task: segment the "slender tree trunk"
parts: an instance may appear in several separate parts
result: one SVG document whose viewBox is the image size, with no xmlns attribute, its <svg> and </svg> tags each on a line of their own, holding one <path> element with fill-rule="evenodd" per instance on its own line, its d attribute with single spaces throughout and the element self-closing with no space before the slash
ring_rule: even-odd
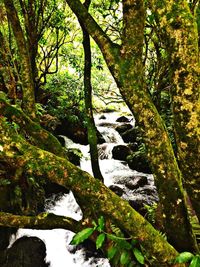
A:
<svg viewBox="0 0 200 267">
<path fill-rule="evenodd" d="M 6 9 L 9 22 L 10 21 L 16 41 L 18 49 L 21 62 L 21 68 L 20 75 L 22 86 L 23 94 L 22 107 L 27 114 L 33 118 L 35 118 L 35 102 L 34 89 L 34 85 L 30 60 L 30 56 L 27 47 L 26 42 L 23 31 L 21 27 L 18 15 L 16 9 L 14 5 L 13 0 L 4 0 L 4 2 Z"/>
<path fill-rule="evenodd" d="M 179 250 L 198 250 L 197 244 L 193 234 L 186 206 L 185 198 L 182 183 L 182 177 L 172 148 L 171 143 L 163 122 L 155 107 L 149 94 L 146 89 L 143 79 L 144 75 L 144 71 L 142 61 L 142 55 L 144 32 L 145 12 L 143 1 L 127 0 L 123 0 L 123 30 L 122 43 L 121 47 L 113 44 L 84 8 L 81 4 L 79 0 L 70 1 L 66 0 L 73 11 L 82 22 L 90 34 L 98 44 L 103 54 L 109 68 L 116 82 L 125 101 L 134 115 L 141 129 L 148 153 L 147 155 L 150 161 L 159 195 L 160 201 L 162 208 L 162 215 L 164 223 L 164 229 L 167 235 L 169 242 L 175 246 Z"/>
<path fill-rule="evenodd" d="M 98 155 L 97 142 L 97 132 L 95 124 L 93 115 L 92 96 L 91 72 L 92 63 L 91 62 L 91 52 L 90 37 L 88 33 L 83 24 L 79 21 L 82 29 L 83 35 L 84 60 L 84 84 L 85 104 L 86 116 L 87 124 L 88 140 L 90 148 L 90 152 L 92 169 L 94 177 L 102 181 L 103 181 L 103 177 L 100 170 Z M 87 1 L 84 4 L 88 11 L 91 0 Z"/>
<path fill-rule="evenodd" d="M 190 10 L 188 2 L 183 0 L 178 1 L 161 1 L 158 9 L 156 0 L 154 8 L 159 24 L 161 30 L 160 33 L 165 42 L 166 48 L 169 54 L 169 60 L 171 67 L 173 88 L 172 90 L 173 106 L 174 122 L 177 146 L 178 148 L 178 163 L 184 178 L 184 184 L 191 200 L 194 208 L 199 219 L 200 219 L 200 146 L 200 128 L 199 124 L 200 104 L 199 98 L 200 90 L 200 70 L 198 44 L 198 35 L 196 19 Z"/>
</svg>

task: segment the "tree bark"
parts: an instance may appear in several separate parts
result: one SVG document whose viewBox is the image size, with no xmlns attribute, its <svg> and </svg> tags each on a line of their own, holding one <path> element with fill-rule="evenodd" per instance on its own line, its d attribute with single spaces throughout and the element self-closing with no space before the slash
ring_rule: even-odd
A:
<svg viewBox="0 0 200 267">
<path fill-rule="evenodd" d="M 33 121 L 21 110 L 9 104 L 5 98 L 5 94 L 0 94 L 0 114 L 7 117 L 8 118 L 10 122 L 14 122 L 19 125 L 21 130 L 20 133 L 28 139 L 30 143 L 42 149 L 46 150 L 59 156 L 67 158 L 67 154 L 65 149 L 62 147 L 60 143 L 55 136 L 54 136 L 49 132 L 44 129 L 37 123 Z"/>
<path fill-rule="evenodd" d="M 1 140 L 0 147 L 0 160 L 6 160 L 9 164 L 15 168 L 21 168 L 24 170 L 23 175 L 27 176 L 44 177 L 54 183 L 57 183 L 69 189 L 71 189 L 78 203 L 84 212 L 84 207 L 90 206 L 90 213 L 94 220 L 101 215 L 112 221 L 115 225 L 119 227 L 135 240 L 136 240 L 142 245 L 146 252 L 154 267 L 161 266 L 175 266 L 177 265 L 172 263 L 174 259 L 178 254 L 176 250 L 138 213 L 129 205 L 127 201 L 123 200 L 101 183 L 101 182 L 79 168 L 75 166 L 65 159 L 31 145 L 15 132 L 16 131 L 5 122 L 5 117 L 0 117 L 0 136 Z M 183 263 L 178 266 L 185 266 Z"/>
<path fill-rule="evenodd" d="M 136 120 L 142 131 L 143 136 L 148 153 L 147 154 L 151 165 L 159 195 L 162 211 L 162 215 L 164 223 L 164 231 L 166 232 L 169 242 L 175 246 L 179 250 L 198 250 L 198 248 L 193 234 L 187 210 L 185 198 L 182 183 L 182 176 L 178 167 L 169 137 L 163 122 L 155 107 L 143 81 L 144 73 L 142 58 L 143 39 L 145 16 L 145 9 L 142 1 L 128 0 L 123 0 L 123 30 L 122 43 L 121 47 L 114 45 L 100 28 L 87 11 L 82 5 L 79 0 L 70 1 L 66 0 L 72 10 L 81 21 L 100 48 L 107 64 L 119 88 L 123 98 L 134 115 Z M 188 240 L 187 245 L 185 240 Z"/>
<path fill-rule="evenodd" d="M 16 82 L 11 65 L 11 54 L 7 45 L 4 37 L 1 31 L 0 34 L 0 44 L 1 42 L 0 51 L 0 72 L 3 78 L 4 82 L 4 84 L 8 92 L 8 97 L 14 101 L 15 102 L 17 96 L 16 95 Z"/>
<path fill-rule="evenodd" d="M 103 177 L 100 169 L 98 156 L 97 141 L 97 131 L 95 125 L 93 114 L 92 98 L 92 94 L 91 73 L 91 69 L 92 65 L 91 60 L 91 52 L 90 37 L 88 33 L 83 24 L 79 21 L 80 24 L 82 29 L 83 35 L 84 60 L 84 89 L 85 99 L 84 97 L 85 103 L 86 117 L 87 123 L 88 141 L 90 148 L 90 152 L 92 169 L 94 177 L 102 181 L 103 181 Z M 88 9 L 90 4 L 90 0 L 84 3 L 85 7 Z"/>
<path fill-rule="evenodd" d="M 47 230 L 59 228 L 65 229 L 71 231 L 75 233 L 79 231 L 84 226 L 81 226 L 81 223 L 71 218 L 70 218 L 63 216 L 59 216 L 52 213 L 46 213 L 46 212 L 38 214 L 37 216 L 27 216 L 12 214 L 10 213 L 0 212 L 0 226 L 3 227 L 25 228 L 32 229 L 42 229 Z"/>
<path fill-rule="evenodd" d="M 34 89 L 34 85 L 30 60 L 30 56 L 28 51 L 24 34 L 20 24 L 19 18 L 16 9 L 14 5 L 13 0 L 4 0 L 4 2 L 6 9 L 8 20 L 10 21 L 12 28 L 16 41 L 18 49 L 21 62 L 21 67 L 20 78 L 22 85 L 23 94 L 22 107 L 24 110 L 30 117 L 35 118 L 35 102 Z"/>
<path fill-rule="evenodd" d="M 196 18 L 190 10 L 188 2 L 184 0 L 182 1 L 159 1 L 159 8 L 156 0 L 154 4 L 153 9 L 159 23 L 161 39 L 166 40 L 165 45 L 169 55 L 169 61 L 171 68 L 171 72 L 173 88 L 172 90 L 174 122 L 177 146 L 178 148 L 178 163 L 184 178 L 184 183 L 197 215 L 200 221 L 200 163 L 200 128 L 199 124 L 200 104 L 199 100 L 200 86 L 200 67 L 199 62 L 198 35 Z"/>
</svg>

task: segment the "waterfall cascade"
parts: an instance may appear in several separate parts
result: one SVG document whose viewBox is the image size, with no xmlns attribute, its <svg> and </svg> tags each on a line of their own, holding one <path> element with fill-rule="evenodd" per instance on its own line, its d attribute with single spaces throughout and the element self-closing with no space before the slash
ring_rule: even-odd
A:
<svg viewBox="0 0 200 267">
<path fill-rule="evenodd" d="M 104 121 L 99 119 L 100 115 L 96 116 L 95 120 L 99 131 L 107 142 L 98 146 L 100 161 L 100 167 L 105 180 L 106 186 L 117 186 L 122 189 L 126 189 L 122 181 L 127 181 L 130 183 L 134 177 L 141 176 L 147 177 L 147 183 L 141 188 L 151 188 L 155 191 L 152 175 L 144 174 L 130 169 L 126 163 L 112 158 L 112 149 L 117 144 L 124 144 L 124 142 L 119 134 L 115 129 L 116 124 L 116 118 L 119 117 L 119 113 L 109 113 L 105 115 Z M 99 259 L 92 257 L 86 260 L 84 256 L 84 249 L 79 249 L 74 254 L 70 253 L 72 246 L 69 245 L 73 235 L 70 231 L 60 229 L 50 230 L 37 230 L 19 229 L 16 235 L 11 238 L 10 247 L 14 241 L 20 237 L 25 235 L 30 236 L 36 236 L 42 239 L 46 245 L 47 254 L 46 261 L 50 263 L 50 267 L 96 267 L 110 267 L 108 260 L 100 257 Z M 77 220 L 81 219 L 82 215 L 81 211 L 74 198 L 71 192 L 69 194 L 65 195 L 58 201 L 54 207 L 46 207 L 46 210 L 54 213 L 58 215 L 62 215 L 71 217 Z M 73 143 L 73 142 L 65 136 L 65 142 L 67 147 L 77 148 L 81 149 L 83 156 L 81 163 L 81 169 L 82 169 L 92 174 L 89 151 L 89 146 L 85 146 Z M 121 196 L 125 199 L 133 201 L 144 198 L 143 192 L 140 187 L 132 191 L 127 188 Z M 151 202 L 157 201 L 156 192 L 154 197 L 149 196 Z M 135 124 L 133 120 L 131 124 Z"/>
</svg>

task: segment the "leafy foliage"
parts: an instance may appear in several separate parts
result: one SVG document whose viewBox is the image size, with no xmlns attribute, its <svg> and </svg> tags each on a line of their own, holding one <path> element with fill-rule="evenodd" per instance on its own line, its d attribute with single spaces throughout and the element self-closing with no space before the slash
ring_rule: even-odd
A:
<svg viewBox="0 0 200 267">
<path fill-rule="evenodd" d="M 181 252 L 175 260 L 175 263 L 188 263 L 188 262 L 190 263 L 189 267 L 199 267 L 200 265 L 200 256 L 199 254 L 195 255 L 189 252 L 182 252 L 182 254 Z"/>
<path fill-rule="evenodd" d="M 88 228 L 84 229 L 76 234 L 73 238 L 70 244 L 73 245 L 77 245 L 81 243 L 85 240 L 89 238 L 93 233 L 97 234 L 96 241 L 96 248 L 98 249 L 102 248 L 106 240 L 110 240 L 112 245 L 108 247 L 107 254 L 107 258 L 112 262 L 112 266 L 119 266 L 121 264 L 125 267 L 137 266 L 144 265 L 145 259 L 140 249 L 140 247 L 137 241 L 130 238 L 125 238 L 123 233 L 119 228 L 112 224 L 111 226 L 112 234 L 105 232 L 105 221 L 102 215 L 98 220 L 98 222 L 93 221 L 94 228 Z"/>
</svg>

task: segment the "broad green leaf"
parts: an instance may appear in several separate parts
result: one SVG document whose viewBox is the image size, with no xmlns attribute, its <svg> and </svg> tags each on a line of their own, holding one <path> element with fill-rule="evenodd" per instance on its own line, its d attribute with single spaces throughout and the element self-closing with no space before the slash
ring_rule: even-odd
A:
<svg viewBox="0 0 200 267">
<path fill-rule="evenodd" d="M 81 243 L 89 237 L 94 231 L 94 229 L 92 228 L 87 228 L 79 232 L 75 235 L 70 243 L 72 245 L 77 245 Z"/>
<path fill-rule="evenodd" d="M 140 250 L 136 249 L 138 248 L 133 248 L 133 252 L 136 259 L 139 263 L 143 265 L 144 263 L 144 257 Z"/>
<path fill-rule="evenodd" d="M 113 257 L 114 257 L 117 252 L 117 248 L 116 247 L 112 247 L 108 249 L 107 256 L 110 261 Z"/>
<path fill-rule="evenodd" d="M 104 224 L 105 226 L 104 218 L 102 215 L 98 220 L 98 226 L 99 224 L 98 230 L 101 230 L 99 231 L 104 230 Z"/>
<path fill-rule="evenodd" d="M 190 261 L 194 256 L 192 253 L 188 252 L 184 252 L 180 253 L 177 257 L 176 256 L 175 263 L 185 263 Z"/>
<path fill-rule="evenodd" d="M 200 265 L 200 256 L 198 255 L 197 255 L 193 257 L 191 262 L 189 266 L 190 267 L 199 267 Z"/>
<path fill-rule="evenodd" d="M 128 251 L 123 251 L 120 257 L 120 263 L 124 265 L 128 264 L 130 260 L 130 255 Z"/>
<path fill-rule="evenodd" d="M 97 249 L 101 248 L 105 239 L 105 235 L 106 234 L 102 233 L 97 237 L 96 242 L 96 247 Z"/>
</svg>

